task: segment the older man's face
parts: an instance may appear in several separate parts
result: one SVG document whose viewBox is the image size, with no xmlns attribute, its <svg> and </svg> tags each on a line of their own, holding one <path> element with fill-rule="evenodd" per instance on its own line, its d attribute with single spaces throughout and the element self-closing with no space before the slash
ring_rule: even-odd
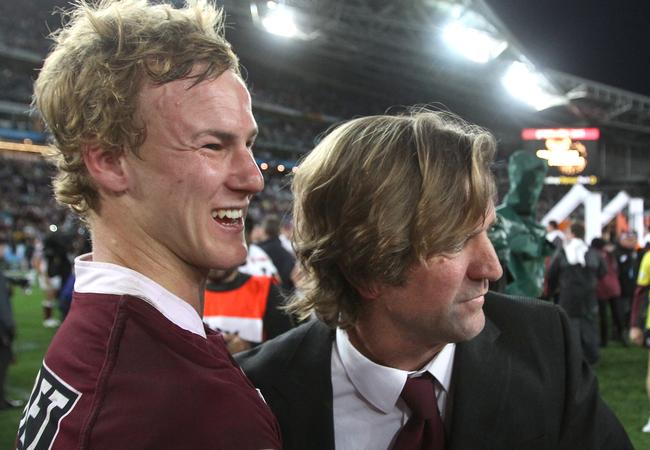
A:
<svg viewBox="0 0 650 450">
<path fill-rule="evenodd" d="M 263 188 L 263 180 L 253 157 L 251 149 L 257 132 L 248 91 L 238 76 L 228 70 L 216 79 L 203 81 L 192 88 L 193 80 L 178 80 L 159 86 L 146 85 L 140 96 L 138 113 L 145 123 L 147 134 L 138 157 L 128 153 L 127 160 L 135 181 L 130 193 L 137 226 L 150 237 L 163 264 L 167 265 L 179 263 L 202 269 L 217 268 L 225 269 L 236 266 L 245 260 L 247 250 L 243 234 L 243 222 L 251 196 Z"/>
<path fill-rule="evenodd" d="M 495 281 L 501 277 L 502 270 L 492 245 L 487 236 L 487 230 L 495 218 L 494 208 L 490 206 L 485 222 L 477 225 L 475 232 L 470 235 L 461 250 L 454 254 L 434 256 L 422 264 L 418 264 L 409 272 L 406 283 L 402 286 L 384 288 L 379 300 L 384 314 L 389 318 L 391 326 L 386 328 L 404 342 L 425 348 L 438 344 L 463 341 L 473 338 L 483 329 L 485 322 L 483 311 L 484 294 L 488 291 L 488 281 Z"/>
</svg>

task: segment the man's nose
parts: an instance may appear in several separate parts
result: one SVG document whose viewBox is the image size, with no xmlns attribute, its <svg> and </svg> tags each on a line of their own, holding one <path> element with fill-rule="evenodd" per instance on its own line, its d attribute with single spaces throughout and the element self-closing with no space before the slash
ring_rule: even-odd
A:
<svg viewBox="0 0 650 450">
<path fill-rule="evenodd" d="M 474 270 L 472 274 L 472 278 L 477 279 L 487 279 L 490 281 L 496 281 L 502 277 L 503 273 L 502 267 L 493 246 L 486 233 L 482 233 L 479 237 L 479 242 L 473 256 L 473 260 Z"/>
<path fill-rule="evenodd" d="M 252 194 L 262 191 L 264 187 L 264 180 L 253 155 L 247 147 L 236 150 L 236 155 L 232 162 L 234 168 L 231 187 L 236 190 L 245 191 Z"/>
</svg>

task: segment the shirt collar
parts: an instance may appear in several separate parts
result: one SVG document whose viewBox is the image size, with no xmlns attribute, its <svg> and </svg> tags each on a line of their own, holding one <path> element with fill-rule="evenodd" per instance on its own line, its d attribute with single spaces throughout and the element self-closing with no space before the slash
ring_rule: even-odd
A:
<svg viewBox="0 0 650 450">
<path fill-rule="evenodd" d="M 160 285 L 149 278 L 131 269 L 111 263 L 92 261 L 92 253 L 79 256 L 75 260 L 75 280 L 74 291 L 80 293 L 93 293 L 119 295 L 130 295 L 141 299 L 150 304 L 174 324 L 186 330 L 205 338 L 206 334 L 201 318 L 192 306 Z"/>
<path fill-rule="evenodd" d="M 446 392 L 449 392 L 455 349 L 455 344 L 451 343 L 446 345 L 438 354 L 419 371 L 406 371 L 377 364 L 362 355 L 351 343 L 345 330 L 337 328 L 336 333 L 336 345 L 345 371 L 357 391 L 369 402 L 384 413 L 388 413 L 395 407 L 408 377 L 420 375 L 425 372 L 429 372 Z"/>
</svg>

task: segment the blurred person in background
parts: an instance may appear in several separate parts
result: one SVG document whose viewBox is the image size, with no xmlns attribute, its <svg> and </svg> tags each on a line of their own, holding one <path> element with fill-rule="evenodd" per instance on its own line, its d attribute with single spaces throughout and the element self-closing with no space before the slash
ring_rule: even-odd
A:
<svg viewBox="0 0 650 450">
<path fill-rule="evenodd" d="M 402 115 L 365 117 L 346 122 L 328 134 L 302 162 L 293 182 L 296 254 L 304 271 L 300 294 L 288 306 L 303 319 L 315 314 L 317 318 L 236 357 L 270 404 L 281 425 L 286 450 L 323 449 L 352 450 L 469 449 L 632 449 L 626 432 L 599 395 L 596 378 L 583 359 L 564 310 L 548 302 L 488 292 L 488 284 L 504 273 L 486 232 L 495 219 L 494 197 L 496 188 L 490 169 L 496 149 L 495 139 L 488 132 L 447 114 L 417 110 Z"/>
<path fill-rule="evenodd" d="M 295 254 L 292 243 L 293 228 L 293 224 L 290 218 L 288 219 L 285 218 L 282 222 L 281 227 L 279 238 L 284 248 L 295 258 Z"/>
<path fill-rule="evenodd" d="M 290 315 L 284 309 L 284 299 L 280 292 L 275 278 L 267 276 L 245 274 L 236 268 L 228 270 L 211 270 L 209 274 L 205 292 L 203 321 L 213 329 L 223 332 L 229 351 L 233 354 L 250 348 L 275 337 L 291 329 L 293 325 Z"/>
<path fill-rule="evenodd" d="M 280 279 L 278 271 L 270 257 L 258 244 L 254 242 L 252 237 L 253 231 L 256 227 L 253 219 L 248 215 L 245 220 L 245 237 L 248 247 L 246 263 L 238 268 L 239 272 L 246 274 L 257 276 L 267 276 L 275 278 L 279 283 Z"/>
<path fill-rule="evenodd" d="M 650 252 L 646 252 L 642 258 L 638 273 L 637 283 L 631 307 L 629 339 L 634 344 L 650 349 L 650 320 L 649 305 L 650 279 Z M 646 392 L 650 401 L 650 352 L 646 374 Z M 646 433 L 650 433 L 650 418 L 642 428 L 642 432 Z"/>
<path fill-rule="evenodd" d="M 546 226 L 547 235 L 546 233 L 546 240 L 554 246 L 555 252 L 545 258 L 544 265 L 544 273 L 543 294 L 541 298 L 549 300 L 556 304 L 558 303 L 558 292 L 553 293 L 549 292 L 548 279 L 548 268 L 555 254 L 562 249 L 566 238 L 564 233 L 559 228 L 557 221 L 551 219 Z"/>
<path fill-rule="evenodd" d="M 558 293 L 558 304 L 565 310 L 569 317 L 572 332 L 576 341 L 580 343 L 584 357 L 591 365 L 596 364 L 599 358 L 598 311 L 598 303 L 596 292 L 598 280 L 605 276 L 607 269 L 605 263 L 596 250 L 587 246 L 584 240 L 585 231 L 583 223 L 573 222 L 566 233 L 566 239 L 563 249 L 556 254 L 550 264 L 548 271 L 548 281 L 549 293 Z"/>
<path fill-rule="evenodd" d="M 606 273 L 598 282 L 596 290 L 600 321 L 600 347 L 606 347 L 610 338 L 608 322 L 609 322 L 607 310 L 611 310 L 612 334 L 612 339 L 622 342 L 624 346 L 627 345 L 626 328 L 623 323 L 623 316 L 620 307 L 621 286 L 620 286 L 618 266 L 616 258 L 613 254 L 613 246 L 600 238 L 593 238 L 591 246 L 597 250 L 606 265 Z"/>
<path fill-rule="evenodd" d="M 24 262 L 25 252 L 25 247 L 23 243 L 12 238 L 5 243 L 4 248 L 2 255 L 4 259 L 4 264 L 6 264 L 10 269 L 17 270 L 25 269 L 23 262 Z"/>
<path fill-rule="evenodd" d="M 43 327 L 55 327 L 59 325 L 59 321 L 53 317 L 56 294 L 56 290 L 50 282 L 48 274 L 47 263 L 43 251 L 43 238 L 37 238 L 35 242 L 35 247 L 31 262 L 38 285 L 41 290 L 43 297 L 41 302 L 43 317 Z"/>
<path fill-rule="evenodd" d="M 93 5 L 83 2 L 74 4 L 62 29 L 54 33 L 55 43 L 35 83 L 35 103 L 53 135 L 57 173 L 53 183 L 56 199 L 81 215 L 92 235 L 92 252 L 75 259 L 75 283 L 71 310 L 50 344 L 18 428 L 17 447 L 62 450 L 77 448 L 145 449 L 281 449 L 278 424 L 262 398 L 233 361 L 220 334 L 208 329 L 202 321 L 204 287 L 210 268 L 226 269 L 243 263 L 246 257 L 243 220 L 251 196 L 263 188 L 263 181 L 251 151 L 257 133 L 250 96 L 240 74 L 238 60 L 223 35 L 223 13 L 206 1 L 192 1 L 183 8 L 141 0 L 106 1 Z"/>
<path fill-rule="evenodd" d="M 43 271 L 41 279 L 44 283 L 45 287 L 44 292 L 43 308 L 44 318 L 43 325 L 46 327 L 55 327 L 59 326 L 61 319 L 54 317 L 55 306 L 57 306 L 60 292 L 71 275 L 72 271 L 72 264 L 69 258 L 70 244 L 70 237 L 59 231 L 48 233 L 43 240 L 41 258 L 42 258 L 41 265 Z"/>
<path fill-rule="evenodd" d="M 620 307 L 624 320 L 625 325 L 630 323 L 630 312 L 632 301 L 637 283 L 636 285 L 641 258 L 638 251 L 638 241 L 635 232 L 625 232 L 620 235 L 614 252 L 619 268 L 619 280 L 621 287 Z"/>
<path fill-rule="evenodd" d="M 61 321 L 65 320 L 71 307 L 74 290 L 74 286 L 76 278 L 75 275 L 74 270 L 72 270 L 58 293 L 57 297 L 59 309 L 61 313 Z M 92 252 L 92 245 L 90 241 L 90 237 L 85 227 L 79 227 L 75 235 L 71 236 L 71 249 L 75 259 L 79 256 Z"/>
<path fill-rule="evenodd" d="M 566 238 L 563 232 L 559 228 L 558 221 L 552 220 L 547 224 L 546 231 L 547 231 L 546 238 L 549 242 L 553 244 L 557 251 L 558 250 L 562 249 Z"/>
<path fill-rule="evenodd" d="M 284 293 L 289 294 L 293 291 L 294 285 L 291 276 L 292 271 L 295 265 L 295 257 L 288 251 L 284 247 L 280 238 L 281 222 L 277 215 L 269 215 L 263 220 L 262 225 L 263 234 L 260 237 L 259 247 L 266 252 L 273 262 L 278 271 L 281 281 L 281 286 Z"/>
<path fill-rule="evenodd" d="M 647 227 L 646 229 L 646 233 L 643 237 L 641 243 L 641 245 L 642 247 L 647 249 L 650 245 L 650 227 Z"/>
<path fill-rule="evenodd" d="M 5 266 L 5 262 L 2 256 L 5 248 L 10 243 L 4 238 L 0 236 L 0 410 L 22 406 L 21 402 L 7 399 L 5 391 L 6 380 L 9 367 L 14 361 L 14 356 L 12 346 L 16 333 L 16 329 L 11 301 L 13 291 L 9 279 L 4 275 Z"/>
</svg>

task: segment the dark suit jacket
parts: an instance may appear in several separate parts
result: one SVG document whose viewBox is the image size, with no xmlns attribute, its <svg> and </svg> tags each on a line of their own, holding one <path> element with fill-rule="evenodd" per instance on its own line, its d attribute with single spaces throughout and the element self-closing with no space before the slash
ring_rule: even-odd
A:
<svg viewBox="0 0 650 450">
<path fill-rule="evenodd" d="M 620 423 L 599 396 L 596 379 L 588 366 L 582 359 L 579 346 L 571 338 L 566 314 L 555 305 L 541 301 L 488 293 L 484 308 L 487 317 L 485 329 L 474 339 L 457 345 L 450 396 L 451 406 L 446 419 L 447 449 L 454 450 L 521 450 L 554 449 L 579 450 L 620 450 L 633 448 Z M 237 359 L 248 376 L 261 391 L 280 423 L 286 450 L 332 450 L 334 445 L 330 359 L 334 332 L 320 321 L 311 321 L 251 351 L 238 355 Z"/>
</svg>

